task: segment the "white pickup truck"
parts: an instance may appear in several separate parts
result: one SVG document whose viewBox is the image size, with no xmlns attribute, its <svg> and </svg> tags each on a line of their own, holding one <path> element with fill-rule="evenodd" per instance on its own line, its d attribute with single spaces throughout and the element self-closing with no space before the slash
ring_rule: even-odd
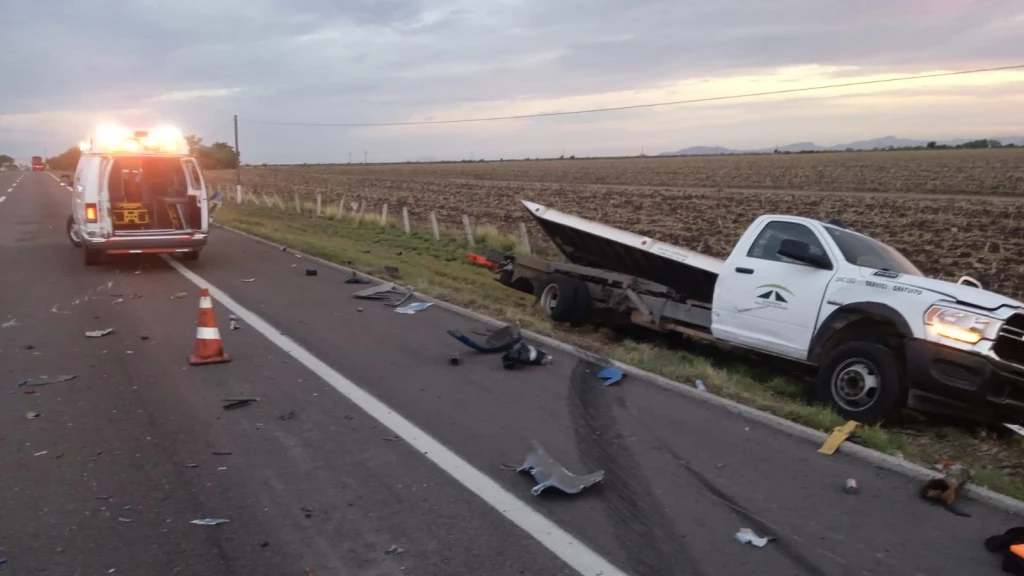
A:
<svg viewBox="0 0 1024 576">
<path fill-rule="evenodd" d="M 1024 303 L 982 289 L 979 282 L 966 276 L 956 283 L 925 277 L 910 261 L 886 244 L 832 222 L 782 215 L 764 215 L 753 221 L 725 261 L 525 201 L 524 206 L 569 262 L 554 262 L 531 256 L 503 256 L 495 278 L 504 284 L 535 295 L 555 322 L 627 322 L 659 331 L 676 331 L 695 337 L 800 362 L 817 370 L 818 396 L 845 417 L 866 423 L 878 423 L 908 407 L 1017 424 L 1024 421 Z"/>
</svg>

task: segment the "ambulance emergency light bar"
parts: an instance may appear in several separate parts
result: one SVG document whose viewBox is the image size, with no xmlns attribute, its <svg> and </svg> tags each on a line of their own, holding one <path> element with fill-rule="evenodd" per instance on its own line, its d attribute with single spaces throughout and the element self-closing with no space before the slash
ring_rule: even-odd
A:
<svg viewBox="0 0 1024 576">
<path fill-rule="evenodd" d="M 104 125 L 98 127 L 94 136 L 81 142 L 79 146 L 80 150 L 85 153 L 151 153 L 188 154 L 188 144 L 180 130 L 172 126 L 165 125 L 149 130 L 130 130 L 124 127 L 115 125 Z"/>
</svg>

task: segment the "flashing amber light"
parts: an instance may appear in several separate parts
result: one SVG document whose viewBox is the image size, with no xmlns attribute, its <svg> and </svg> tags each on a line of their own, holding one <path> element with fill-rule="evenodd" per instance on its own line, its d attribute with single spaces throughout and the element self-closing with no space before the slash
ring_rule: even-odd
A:
<svg viewBox="0 0 1024 576">
<path fill-rule="evenodd" d="M 97 209 L 96 204 L 89 203 L 91 204 L 86 204 L 85 211 L 85 218 L 88 223 L 97 223 Z"/>
</svg>

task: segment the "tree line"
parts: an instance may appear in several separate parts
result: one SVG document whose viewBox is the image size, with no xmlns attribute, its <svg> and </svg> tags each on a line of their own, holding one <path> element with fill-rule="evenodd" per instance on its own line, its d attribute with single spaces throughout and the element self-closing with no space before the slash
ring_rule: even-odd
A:
<svg viewBox="0 0 1024 576">
<path fill-rule="evenodd" d="M 239 164 L 239 156 L 233 147 L 223 142 L 215 142 L 210 145 L 204 145 L 201 138 L 195 135 L 188 135 L 184 137 L 188 144 L 190 153 L 195 156 L 203 170 L 216 170 L 237 168 Z M 81 155 L 81 151 L 78 146 L 74 146 L 59 154 L 45 160 L 50 170 L 70 172 L 75 170 Z M 0 165 L 3 165 L 2 159 L 8 156 L 0 155 Z"/>
</svg>

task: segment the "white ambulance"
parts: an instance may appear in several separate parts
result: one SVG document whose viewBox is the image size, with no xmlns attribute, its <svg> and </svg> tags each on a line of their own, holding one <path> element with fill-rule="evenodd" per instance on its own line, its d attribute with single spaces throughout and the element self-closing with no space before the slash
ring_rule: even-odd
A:
<svg viewBox="0 0 1024 576">
<path fill-rule="evenodd" d="M 187 142 L 180 130 L 166 125 L 147 130 L 132 130 L 116 126 L 102 126 L 89 138 L 80 144 L 82 154 L 73 177 L 61 176 L 61 182 L 72 190 L 72 213 L 67 222 L 67 233 L 72 245 L 83 248 L 85 265 L 99 264 L 105 254 L 138 254 L 177 253 L 185 260 L 197 260 L 208 239 L 210 218 L 210 210 L 205 182 L 197 160 L 190 155 Z"/>
</svg>

